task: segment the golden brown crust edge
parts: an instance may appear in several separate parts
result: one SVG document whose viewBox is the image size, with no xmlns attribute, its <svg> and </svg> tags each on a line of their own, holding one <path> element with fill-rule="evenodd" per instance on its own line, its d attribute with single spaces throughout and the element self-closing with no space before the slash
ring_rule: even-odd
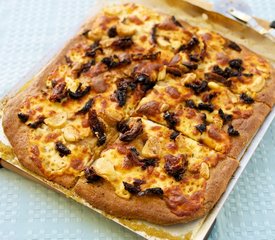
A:
<svg viewBox="0 0 275 240">
<path fill-rule="evenodd" d="M 271 72 L 270 78 L 266 80 L 264 88 L 258 93 L 257 92 L 256 99 L 254 99 L 258 102 L 262 102 L 267 104 L 268 106 L 273 107 L 273 106 L 275 103 L 275 70 L 271 63 L 269 61 L 270 70 L 270 74 Z M 243 56 L 252 54 L 256 55 L 261 58 L 265 59 L 265 58 L 251 50 L 246 47 L 242 45 L 241 44 L 242 50 L 241 55 Z"/>
<path fill-rule="evenodd" d="M 239 119 L 233 120 L 232 124 L 234 128 L 235 129 L 239 131 L 240 135 L 236 137 L 232 137 L 232 142 L 230 150 L 228 154 L 229 156 L 234 158 L 238 158 L 247 145 L 249 143 L 260 127 L 271 109 L 266 104 L 257 102 L 253 104 L 253 113 L 249 118 L 245 119 Z"/>
<path fill-rule="evenodd" d="M 191 215 L 182 217 L 179 217 L 172 213 L 166 204 L 164 200 L 158 197 L 143 196 L 143 197 L 132 196 L 130 200 L 121 198 L 116 195 L 113 188 L 109 182 L 103 180 L 93 183 L 87 183 L 84 177 L 79 180 L 74 188 L 75 193 L 96 208 L 101 210 L 113 216 L 123 218 L 144 220 L 153 223 L 163 225 L 169 225 L 179 223 L 183 223 L 191 221 L 203 216 L 211 210 L 222 194 L 225 190 L 232 175 L 238 167 L 238 161 L 231 158 L 227 158 L 222 161 L 220 161 L 216 167 L 210 170 L 210 177 L 207 183 L 205 199 L 205 203 L 203 205 L 198 211 Z"/>
</svg>

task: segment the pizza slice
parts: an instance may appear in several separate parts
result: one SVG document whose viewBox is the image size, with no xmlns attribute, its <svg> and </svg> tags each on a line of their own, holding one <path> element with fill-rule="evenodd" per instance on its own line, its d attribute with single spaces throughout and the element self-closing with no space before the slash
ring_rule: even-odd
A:
<svg viewBox="0 0 275 240">
<path fill-rule="evenodd" d="M 216 152 L 181 134 L 164 126 L 139 118 L 132 118 L 119 124 L 120 136 L 115 142 L 107 147 L 85 172 L 85 177 L 82 177 L 73 190 L 82 198 L 89 202 L 92 206 L 100 209 L 114 216 L 133 219 L 141 219 L 160 224 L 173 224 L 179 222 L 185 222 L 202 216 L 211 209 L 225 189 L 230 178 L 238 165 L 238 161 Z"/>
<path fill-rule="evenodd" d="M 136 116 L 144 116 L 149 119 L 167 126 L 178 131 L 191 138 L 202 143 L 219 152 L 226 153 L 233 157 L 237 157 L 254 134 L 267 114 L 269 113 L 270 109 L 266 104 L 255 102 L 246 102 L 238 95 L 232 92 L 222 84 L 212 81 L 206 81 L 197 74 L 193 73 L 183 75 L 180 79 L 167 74 L 165 80 L 158 82 L 150 92 L 140 102 L 136 111 Z"/>
</svg>

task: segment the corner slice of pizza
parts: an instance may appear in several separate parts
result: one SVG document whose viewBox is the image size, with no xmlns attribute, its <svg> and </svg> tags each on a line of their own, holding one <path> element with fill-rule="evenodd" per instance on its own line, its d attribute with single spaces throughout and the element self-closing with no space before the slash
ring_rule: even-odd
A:
<svg viewBox="0 0 275 240">
<path fill-rule="evenodd" d="M 179 78 L 169 75 L 167 75 L 163 81 L 159 81 L 149 93 L 140 102 L 136 110 L 136 115 L 146 117 L 151 120 L 167 126 L 172 129 L 176 130 L 193 139 L 200 142 L 221 153 L 226 153 L 230 156 L 236 158 L 242 151 L 258 129 L 266 115 L 269 113 L 270 109 L 266 104 L 258 102 L 244 100 L 241 95 L 236 94 L 232 92 L 224 85 L 210 80 L 206 80 L 198 72 L 194 73 L 189 73 Z"/>
<path fill-rule="evenodd" d="M 184 136 L 178 132 L 161 125 L 139 118 L 131 118 L 127 121 L 121 122 L 119 126 L 120 134 L 118 139 L 112 144 L 107 147 L 85 172 L 85 176 L 80 179 L 74 189 L 79 196 L 89 202 L 92 206 L 102 210 L 114 216 L 132 219 L 140 219 L 159 224 L 174 224 L 178 222 L 186 222 L 204 215 L 211 209 L 224 191 L 231 177 L 238 165 L 238 161 L 216 152 L 191 139 Z"/>
</svg>

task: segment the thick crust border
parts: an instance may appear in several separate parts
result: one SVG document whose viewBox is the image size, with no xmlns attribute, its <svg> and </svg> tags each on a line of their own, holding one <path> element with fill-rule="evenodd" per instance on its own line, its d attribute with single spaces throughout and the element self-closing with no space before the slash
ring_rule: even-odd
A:
<svg viewBox="0 0 275 240">
<path fill-rule="evenodd" d="M 225 190 L 230 179 L 238 166 L 238 161 L 231 158 L 226 158 L 218 163 L 216 167 L 210 170 L 210 177 L 207 183 L 205 195 L 205 200 L 203 206 L 196 212 L 189 216 L 179 217 L 172 213 L 162 198 L 146 196 L 140 197 L 132 196 L 130 200 L 124 199 L 117 196 L 111 184 L 104 180 L 93 183 L 86 183 L 85 177 L 80 179 L 74 188 L 75 193 L 94 207 L 114 216 L 129 219 L 138 219 L 162 225 L 167 225 L 187 222 L 198 218 L 210 211 Z"/>
<path fill-rule="evenodd" d="M 271 109 L 266 104 L 257 102 L 253 104 L 253 114 L 247 119 L 239 119 L 233 120 L 232 124 L 234 128 L 235 129 L 239 131 L 240 135 L 236 137 L 232 137 L 231 146 L 230 150 L 228 154 L 229 156 L 234 158 L 238 158 L 247 145 L 251 140 L 258 130 Z M 227 131 L 227 127 L 225 130 Z"/>
<path fill-rule="evenodd" d="M 270 70 L 271 70 L 270 74 L 270 78 L 265 81 L 265 85 L 263 89 L 259 92 L 257 93 L 256 98 L 255 100 L 258 102 L 262 102 L 267 104 L 268 106 L 273 107 L 273 106 L 275 103 L 275 70 L 273 66 L 269 62 Z M 253 54 L 258 56 L 259 57 L 264 59 L 264 57 L 258 54 L 242 45 L 241 44 L 242 49 L 241 56 L 243 56 Z"/>
</svg>

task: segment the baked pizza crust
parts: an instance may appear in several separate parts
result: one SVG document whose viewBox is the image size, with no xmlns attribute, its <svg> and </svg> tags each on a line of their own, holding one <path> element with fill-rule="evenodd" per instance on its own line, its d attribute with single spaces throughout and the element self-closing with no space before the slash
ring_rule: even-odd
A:
<svg viewBox="0 0 275 240">
<path fill-rule="evenodd" d="M 79 180 L 74 188 L 75 193 L 85 200 L 94 207 L 114 216 L 129 219 L 138 219 L 148 221 L 156 224 L 167 225 L 179 223 L 184 223 L 201 217 L 210 211 L 225 190 L 230 179 L 238 166 L 238 161 L 231 158 L 227 158 L 219 162 L 215 168 L 210 169 L 210 177 L 207 182 L 204 204 L 199 210 L 188 216 L 179 217 L 171 212 L 164 200 L 159 197 L 147 196 L 138 197 L 133 195 L 129 200 L 118 197 L 115 193 L 114 189 L 109 182 L 102 180 L 92 183 L 87 183 L 86 179 L 82 178 Z"/>
<path fill-rule="evenodd" d="M 236 119 L 232 121 L 232 125 L 240 134 L 240 136 L 235 137 L 231 137 L 231 147 L 227 155 L 234 158 L 238 158 L 247 145 L 252 139 L 253 137 L 256 133 L 271 109 L 266 104 L 257 102 L 253 104 L 253 114 L 247 119 Z"/>
</svg>

